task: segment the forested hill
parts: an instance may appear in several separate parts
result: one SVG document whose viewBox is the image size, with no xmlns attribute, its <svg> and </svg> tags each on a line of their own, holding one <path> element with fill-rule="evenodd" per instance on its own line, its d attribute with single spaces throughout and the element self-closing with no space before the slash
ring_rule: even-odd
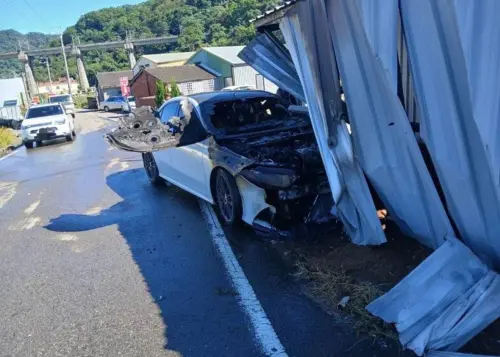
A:
<svg viewBox="0 0 500 357">
<path fill-rule="evenodd" d="M 24 48 L 28 48 L 28 43 L 31 48 L 37 48 L 48 47 L 50 42 L 56 37 L 53 35 L 48 35 L 41 33 L 34 33 L 22 34 L 13 30 L 0 30 L 0 52 L 8 52 L 17 51 L 20 44 Z M 13 60 L 9 61 L 0 61 L 0 78 L 5 78 L 13 76 L 13 72 L 17 73 L 20 71 L 21 67 L 17 60 Z"/>
<path fill-rule="evenodd" d="M 127 31 L 135 38 L 166 35 L 170 34 L 179 36 L 178 44 L 149 46 L 136 49 L 138 57 L 143 53 L 156 53 L 168 51 L 192 51 L 204 45 L 222 46 L 246 44 L 254 35 L 255 30 L 249 21 L 263 11 L 278 4 L 280 0 L 150 0 L 140 4 L 103 9 L 83 15 L 74 26 L 69 27 L 64 34 L 64 43 L 70 43 L 72 38 L 77 38 L 82 43 L 91 43 L 125 38 Z M 91 51 L 83 54 L 90 81 L 94 82 L 96 72 L 128 69 L 128 59 L 123 49 L 112 51 Z M 42 34 L 38 34 L 30 43 L 31 49 L 58 45 L 58 41 Z M 21 70 L 15 61 L 0 61 L 0 77 L 10 77 L 12 69 Z M 64 75 L 61 56 L 51 56 L 51 68 L 55 77 Z M 44 81 L 49 78 L 44 67 L 35 59 L 34 64 L 36 81 Z M 16 48 L 8 48 L 5 33 L 15 31 L 1 31 L 0 36 L 0 50 L 15 50 Z M 74 58 L 69 58 L 70 75 L 76 76 L 76 62 Z"/>
</svg>

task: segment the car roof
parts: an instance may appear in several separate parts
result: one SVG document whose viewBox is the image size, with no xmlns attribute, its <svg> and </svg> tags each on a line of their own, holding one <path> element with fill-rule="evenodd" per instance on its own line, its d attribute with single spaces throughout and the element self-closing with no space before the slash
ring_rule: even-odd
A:
<svg viewBox="0 0 500 357">
<path fill-rule="evenodd" d="M 249 98 L 261 97 L 265 96 L 270 97 L 277 97 L 276 95 L 266 91 L 258 90 L 227 90 L 225 91 L 209 92 L 194 94 L 187 96 L 193 99 L 200 104 L 207 101 L 215 101 L 215 102 L 231 100 Z"/>
<path fill-rule="evenodd" d="M 41 104 L 30 106 L 30 108 L 28 109 L 35 108 L 45 107 L 56 106 L 61 106 L 61 103 L 44 103 L 46 104 Z"/>
</svg>

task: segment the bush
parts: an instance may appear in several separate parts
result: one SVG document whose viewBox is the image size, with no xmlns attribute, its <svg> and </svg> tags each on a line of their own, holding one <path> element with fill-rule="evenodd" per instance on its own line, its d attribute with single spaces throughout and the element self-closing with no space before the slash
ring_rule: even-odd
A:
<svg viewBox="0 0 500 357">
<path fill-rule="evenodd" d="M 81 109 L 89 107 L 88 106 L 88 96 L 86 95 L 73 95 L 73 99 L 75 106 L 75 108 Z"/>
<path fill-rule="evenodd" d="M 166 91 L 165 89 L 165 85 L 162 81 L 158 80 L 156 82 L 156 88 L 155 101 L 157 108 L 160 108 L 163 103 L 165 99 L 165 95 Z"/>
<path fill-rule="evenodd" d="M 0 128 L 0 150 L 3 150 L 13 145 L 15 141 L 15 136 L 13 132 L 9 129 L 4 128 Z"/>
</svg>

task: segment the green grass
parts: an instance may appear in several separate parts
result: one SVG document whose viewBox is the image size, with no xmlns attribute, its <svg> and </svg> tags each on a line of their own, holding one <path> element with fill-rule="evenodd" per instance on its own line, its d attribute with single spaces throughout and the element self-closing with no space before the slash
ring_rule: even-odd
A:
<svg viewBox="0 0 500 357">
<path fill-rule="evenodd" d="M 15 141 L 15 136 L 11 129 L 4 128 L 0 128 L 0 151 L 5 149 L 13 145 Z"/>
<path fill-rule="evenodd" d="M 73 95 L 73 100 L 76 108 L 80 109 L 87 108 L 88 106 L 88 95 L 84 94 L 76 94 L 78 95 Z"/>
</svg>

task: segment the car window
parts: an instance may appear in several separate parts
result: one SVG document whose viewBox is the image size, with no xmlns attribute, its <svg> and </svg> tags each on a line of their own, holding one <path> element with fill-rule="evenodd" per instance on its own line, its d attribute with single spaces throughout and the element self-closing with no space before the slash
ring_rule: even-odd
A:
<svg viewBox="0 0 500 357">
<path fill-rule="evenodd" d="M 110 102 L 114 102 L 115 101 L 115 97 L 110 97 L 110 99 L 109 97 L 107 101 Z"/>
<path fill-rule="evenodd" d="M 162 110 L 160 117 L 160 120 L 165 123 L 169 121 L 170 118 L 178 115 L 179 104 L 178 100 L 174 102 L 168 103 Z"/>
<path fill-rule="evenodd" d="M 53 106 L 34 107 L 30 108 L 27 114 L 26 119 L 40 118 L 41 117 L 51 116 L 64 114 L 64 112 L 61 106 L 59 105 L 51 105 Z"/>
<path fill-rule="evenodd" d="M 70 95 L 64 95 L 62 96 L 58 96 L 50 97 L 49 100 L 50 103 L 60 103 L 69 102 L 72 100 Z"/>
</svg>

